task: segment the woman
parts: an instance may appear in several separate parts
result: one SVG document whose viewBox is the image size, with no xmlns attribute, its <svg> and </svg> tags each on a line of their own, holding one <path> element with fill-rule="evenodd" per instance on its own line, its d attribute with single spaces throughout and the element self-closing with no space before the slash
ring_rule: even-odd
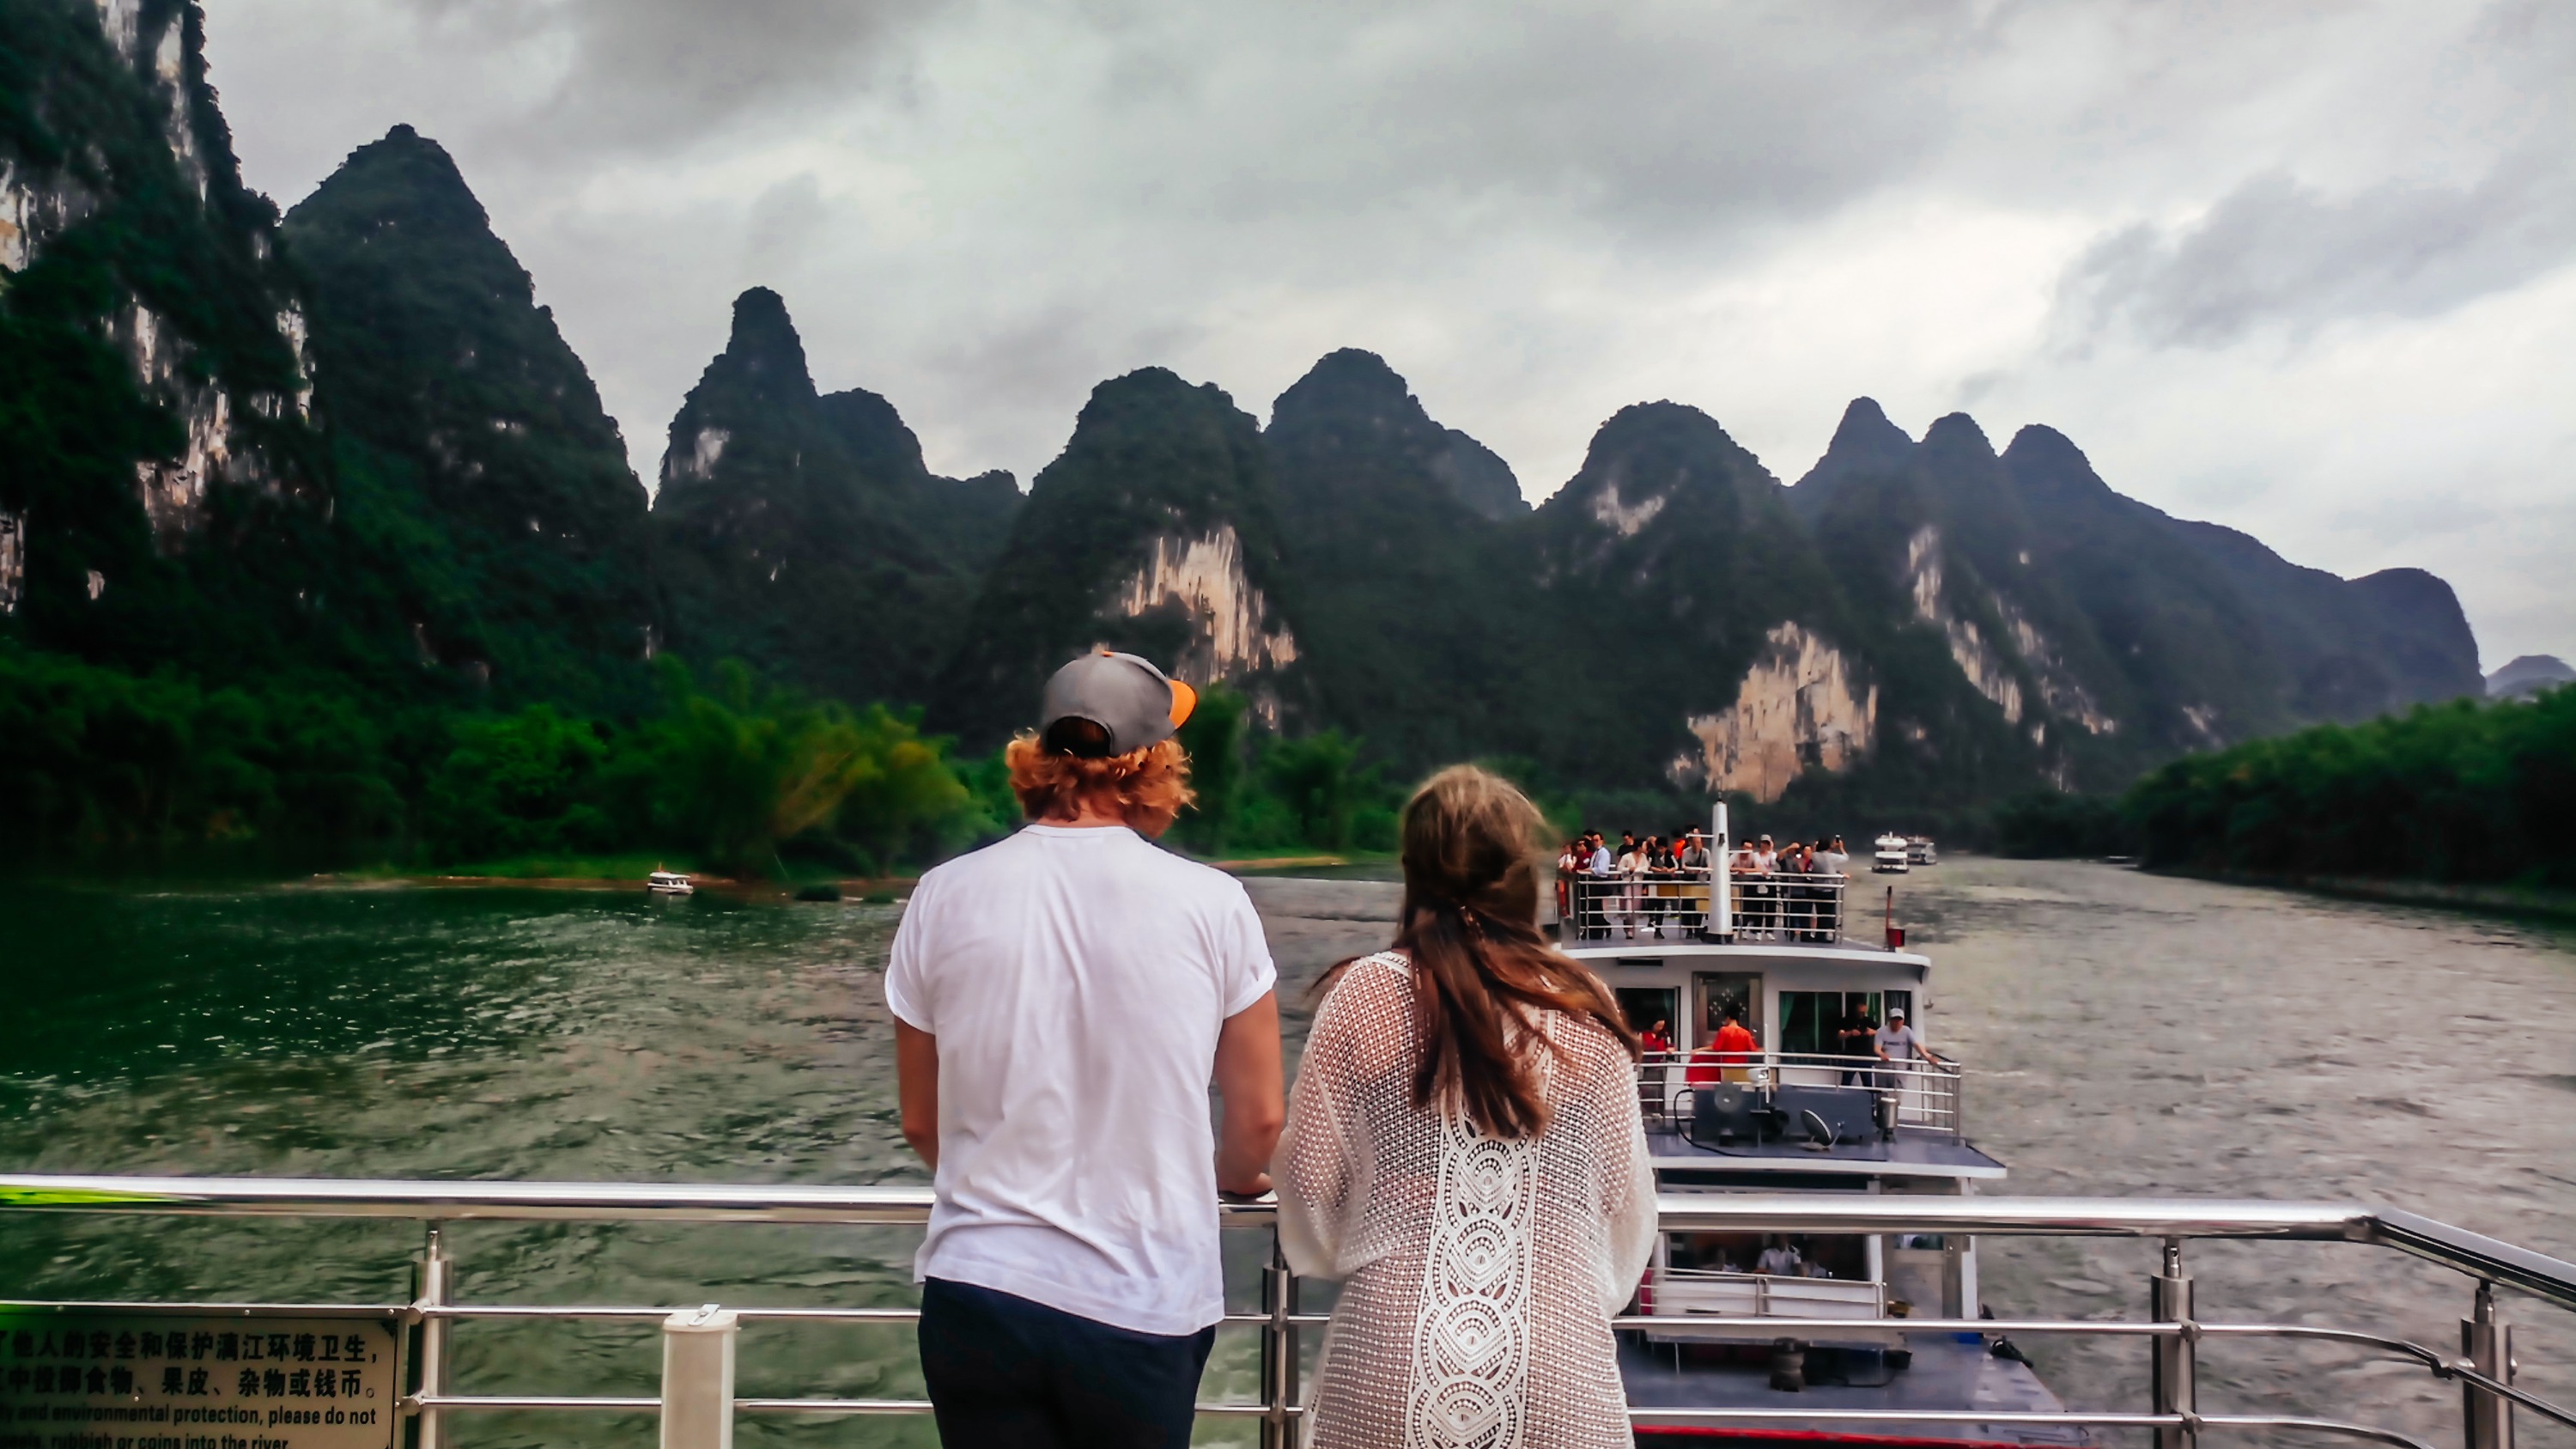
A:
<svg viewBox="0 0 2576 1449">
<path fill-rule="evenodd" d="M 1276 1163 L 1282 1248 L 1298 1274 L 1346 1281 L 1322 1350 L 1308 1421 L 1320 1449 L 1626 1449 L 1632 1442 L 1609 1320 L 1630 1298 L 1652 1251 L 1656 1209 L 1633 1072 L 1638 1045 L 1607 988 L 1539 935 L 1531 842 L 1540 814 L 1517 789 L 1492 774 L 1462 765 L 1435 775 L 1407 804 L 1401 825 L 1405 890 L 1395 947 L 1335 968 L 1310 1034 Z"/>
<path fill-rule="evenodd" d="M 1648 858 L 1642 844 L 1632 835 L 1623 832 L 1622 852 L 1617 861 L 1617 872 L 1621 879 L 1620 896 L 1625 935 L 1630 939 L 1636 938 L 1641 915 L 1644 890 L 1643 881 L 1648 869 Z"/>
</svg>

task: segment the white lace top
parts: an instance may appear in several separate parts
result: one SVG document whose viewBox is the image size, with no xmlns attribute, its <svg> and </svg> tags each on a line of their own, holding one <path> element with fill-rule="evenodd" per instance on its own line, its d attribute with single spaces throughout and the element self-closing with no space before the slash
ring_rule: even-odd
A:
<svg viewBox="0 0 2576 1449">
<path fill-rule="evenodd" d="M 1632 1443 L 1608 1320 L 1629 1300 L 1651 1254 L 1656 1221 L 1653 1185 L 1630 1059 L 1599 1024 L 1548 1012 L 1539 1023 L 1560 1051 L 1547 1068 L 1551 1126 L 1537 1138 L 1505 1143 L 1409 1104 L 1418 1048 L 1410 963 L 1393 951 L 1355 962 L 1323 1001 L 1309 1037 L 1275 1163 L 1283 1250 L 1299 1275 L 1347 1281 L 1329 1328 L 1310 1400 L 1308 1443 L 1328 1449 L 1625 1449 Z"/>
</svg>

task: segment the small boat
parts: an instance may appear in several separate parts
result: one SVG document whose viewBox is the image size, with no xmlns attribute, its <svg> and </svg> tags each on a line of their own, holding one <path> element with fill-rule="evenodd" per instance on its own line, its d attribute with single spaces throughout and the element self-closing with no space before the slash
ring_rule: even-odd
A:
<svg viewBox="0 0 2576 1449">
<path fill-rule="evenodd" d="M 1907 837 L 1907 852 L 1910 865 L 1927 866 L 1936 865 L 1938 861 L 1936 844 L 1931 837 L 1918 835 Z"/>
<path fill-rule="evenodd" d="M 693 895 L 694 887 L 690 877 L 686 874 L 657 869 L 647 874 L 646 888 L 651 893 L 667 895 Z"/>
<path fill-rule="evenodd" d="M 1874 873 L 1908 873 L 1911 862 L 1911 850 L 1908 838 L 1890 832 L 1875 839 L 1872 869 Z"/>
</svg>

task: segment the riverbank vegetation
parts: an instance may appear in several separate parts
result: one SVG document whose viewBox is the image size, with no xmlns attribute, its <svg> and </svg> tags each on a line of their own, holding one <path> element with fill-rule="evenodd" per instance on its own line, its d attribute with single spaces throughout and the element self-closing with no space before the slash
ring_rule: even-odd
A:
<svg viewBox="0 0 2576 1449">
<path fill-rule="evenodd" d="M 918 711 L 874 703 L 858 710 L 771 685 L 733 661 L 702 672 L 668 656 L 656 661 L 659 698 L 647 712 L 622 720 L 542 701 L 507 710 L 380 700 L 326 677 L 215 685 L 171 670 L 140 675 L 43 652 L 0 649 L 0 815 L 17 823 L 0 856 L 20 868 L 277 874 L 350 869 L 535 877 L 638 874 L 655 862 L 749 879 L 888 875 L 917 869 L 999 835 L 1020 817 L 999 756 L 959 760 L 946 739 L 921 732 Z M 1363 742 L 1329 731 L 1291 740 L 1248 728 L 1247 701 L 1214 688 L 1187 731 L 1201 803 L 1178 824 L 1174 842 L 1200 855 L 1391 851 L 1400 788 L 1363 760 Z"/>
<path fill-rule="evenodd" d="M 2350 726 L 2325 726 L 2176 761 L 2146 776 L 2124 797 L 2122 811 L 2135 823 L 2145 866 L 2250 875 L 2378 877 L 2576 887 L 2576 842 L 2566 826 L 2576 815 L 2576 688 L 2562 688 L 2526 702 L 2453 702 Z"/>
</svg>

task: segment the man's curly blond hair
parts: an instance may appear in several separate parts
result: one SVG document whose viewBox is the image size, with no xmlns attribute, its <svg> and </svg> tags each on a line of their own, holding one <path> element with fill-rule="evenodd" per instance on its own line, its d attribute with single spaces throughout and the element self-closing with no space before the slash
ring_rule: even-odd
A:
<svg viewBox="0 0 2576 1449">
<path fill-rule="evenodd" d="M 1004 750 L 1011 786 L 1029 820 L 1039 822 L 1075 820 L 1086 798 L 1101 810 L 1116 813 L 1131 827 L 1148 836 L 1159 836 L 1195 798 L 1188 781 L 1189 757 L 1176 738 L 1121 755 L 1088 758 L 1047 750 L 1035 732 L 1022 732 Z"/>
</svg>

